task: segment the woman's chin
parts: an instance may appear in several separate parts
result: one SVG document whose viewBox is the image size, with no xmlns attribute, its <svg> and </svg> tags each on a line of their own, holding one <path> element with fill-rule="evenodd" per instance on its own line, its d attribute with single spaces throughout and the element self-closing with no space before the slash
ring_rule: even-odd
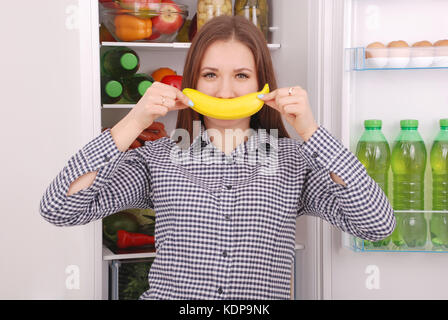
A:
<svg viewBox="0 0 448 320">
<path fill-rule="evenodd" d="M 211 126 L 216 127 L 230 128 L 241 125 L 241 123 L 244 123 L 248 121 L 250 122 L 250 117 L 241 119 L 237 119 L 227 120 L 219 119 L 208 117 L 203 117 L 206 118 L 206 123 Z"/>
</svg>

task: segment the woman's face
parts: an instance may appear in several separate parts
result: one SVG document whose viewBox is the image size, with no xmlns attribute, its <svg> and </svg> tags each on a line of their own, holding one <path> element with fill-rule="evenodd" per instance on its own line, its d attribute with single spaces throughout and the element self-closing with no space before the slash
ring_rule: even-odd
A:
<svg viewBox="0 0 448 320">
<path fill-rule="evenodd" d="M 232 40 L 230 41 L 218 41 L 214 43 L 206 50 L 201 65 L 199 79 L 197 85 L 198 90 L 210 96 L 221 98 L 234 98 L 258 91 L 258 83 L 254 58 L 252 53 L 249 48 L 240 42 Z M 249 120 L 250 118 L 235 120 L 222 120 L 209 118 L 204 116 L 209 122 L 219 126 L 229 127 L 238 123 L 244 120 Z"/>
</svg>

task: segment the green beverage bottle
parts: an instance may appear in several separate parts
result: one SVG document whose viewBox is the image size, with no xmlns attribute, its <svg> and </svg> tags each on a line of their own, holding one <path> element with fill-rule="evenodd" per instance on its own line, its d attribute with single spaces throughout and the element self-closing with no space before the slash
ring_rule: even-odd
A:
<svg viewBox="0 0 448 320">
<path fill-rule="evenodd" d="M 101 100 L 102 104 L 112 104 L 116 103 L 121 99 L 123 91 L 123 87 L 121 82 L 117 80 L 107 76 L 102 76 L 101 79 Z"/>
<path fill-rule="evenodd" d="M 431 150 L 430 159 L 433 180 L 432 209 L 435 211 L 448 211 L 448 119 L 440 119 L 440 131 L 436 137 Z M 441 213 L 433 212 L 430 222 L 430 230 L 431 242 L 436 249 L 444 248 L 448 248 L 448 213 Z"/>
<path fill-rule="evenodd" d="M 364 123 L 365 130 L 357 144 L 356 155 L 359 160 L 364 166 L 369 175 L 381 188 L 386 195 L 388 195 L 388 174 L 390 166 L 391 152 L 387 141 L 381 130 L 382 126 L 382 120 L 365 120 Z M 385 247 L 392 241 L 390 236 L 382 240 L 374 242 L 364 240 L 364 248 L 381 247 Z"/>
<path fill-rule="evenodd" d="M 137 103 L 144 94 L 149 87 L 153 84 L 154 80 L 151 76 L 141 73 L 132 76 L 128 78 L 123 78 L 124 90 L 124 98 L 132 103 Z"/>
<path fill-rule="evenodd" d="M 394 210 L 408 212 L 395 212 L 397 225 L 392 235 L 392 240 L 394 244 L 401 248 L 406 246 L 413 249 L 422 249 L 426 246 L 427 232 L 427 223 L 423 212 L 414 212 L 424 210 L 424 178 L 427 156 L 425 144 L 418 131 L 418 120 L 403 120 L 400 122 L 401 130 L 394 147 L 392 151 L 391 165 L 393 173 L 393 204 Z"/>
<path fill-rule="evenodd" d="M 137 71 L 139 67 L 140 62 L 137 53 L 133 50 L 129 48 L 125 47 L 115 47 L 108 50 L 103 53 L 101 59 L 101 70 L 103 74 L 118 78 L 122 77 L 126 77 L 134 75 Z"/>
</svg>

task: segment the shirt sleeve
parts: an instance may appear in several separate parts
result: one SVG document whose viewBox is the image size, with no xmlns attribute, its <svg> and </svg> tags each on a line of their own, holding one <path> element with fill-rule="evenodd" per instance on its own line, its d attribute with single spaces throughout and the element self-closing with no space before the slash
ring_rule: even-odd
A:
<svg viewBox="0 0 448 320">
<path fill-rule="evenodd" d="M 307 173 L 299 205 L 298 214 L 305 214 L 320 217 L 342 230 L 357 237 L 367 240 L 376 241 L 386 238 L 393 232 L 396 223 L 393 210 L 388 199 L 382 190 L 377 184 L 367 173 L 364 167 L 355 156 L 338 141 L 323 127 L 319 128 L 308 141 L 301 144 L 298 148 L 298 152 L 305 160 L 308 165 Z M 335 183 L 330 176 L 331 171 L 345 182 L 346 186 Z"/>
<path fill-rule="evenodd" d="M 45 220 L 57 226 L 68 226 L 85 224 L 91 221 L 103 218 L 111 214 L 130 208 L 153 208 L 153 204 L 150 198 L 150 188 L 151 174 L 145 159 L 151 151 L 151 144 L 147 143 L 144 147 L 123 152 L 118 149 L 108 128 L 71 157 L 66 165 L 51 183 L 45 192 L 41 200 L 39 209 L 40 213 Z M 92 185 L 72 195 L 66 196 L 72 182 L 82 175 L 95 171 L 99 171 Z"/>
</svg>

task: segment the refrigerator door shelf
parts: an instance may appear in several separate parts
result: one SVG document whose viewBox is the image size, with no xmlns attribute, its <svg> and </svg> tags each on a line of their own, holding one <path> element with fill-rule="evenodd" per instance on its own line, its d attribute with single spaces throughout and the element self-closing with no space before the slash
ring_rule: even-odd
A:
<svg viewBox="0 0 448 320">
<path fill-rule="evenodd" d="M 361 47 L 355 48 L 346 48 L 346 71 L 388 70 L 432 69 L 448 69 L 448 57 L 434 55 L 434 51 L 432 47 L 422 48 L 407 48 L 404 50 L 401 48 L 378 48 L 372 49 Z"/>
<path fill-rule="evenodd" d="M 382 240 L 375 242 L 367 241 L 345 233 L 343 238 L 344 246 L 356 252 L 419 252 L 448 253 L 448 211 L 404 211 L 394 210 L 397 221 L 397 225 L 392 235 Z"/>
</svg>

